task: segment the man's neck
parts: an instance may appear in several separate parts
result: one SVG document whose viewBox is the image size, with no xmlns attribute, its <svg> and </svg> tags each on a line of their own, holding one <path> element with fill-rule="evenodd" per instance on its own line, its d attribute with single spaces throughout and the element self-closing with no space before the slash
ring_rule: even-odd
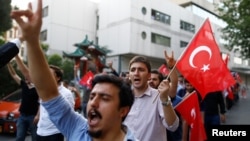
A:
<svg viewBox="0 0 250 141">
<path fill-rule="evenodd" d="M 146 90 L 147 90 L 149 86 L 148 85 L 144 85 L 146 86 L 138 88 L 133 88 L 134 95 L 137 97 L 139 97 L 144 94 Z"/>
</svg>

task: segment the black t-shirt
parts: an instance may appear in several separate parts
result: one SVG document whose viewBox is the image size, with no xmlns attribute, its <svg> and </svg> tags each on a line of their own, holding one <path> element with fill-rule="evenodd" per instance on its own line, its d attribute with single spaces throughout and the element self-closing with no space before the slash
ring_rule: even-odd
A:
<svg viewBox="0 0 250 141">
<path fill-rule="evenodd" d="M 21 90 L 22 88 L 21 97 L 21 104 L 19 110 L 21 114 L 30 115 L 36 115 L 38 111 L 39 106 L 39 102 L 38 100 L 39 98 L 36 90 L 35 87 L 34 87 L 30 89 L 26 83 L 22 80 L 21 81 Z"/>
</svg>

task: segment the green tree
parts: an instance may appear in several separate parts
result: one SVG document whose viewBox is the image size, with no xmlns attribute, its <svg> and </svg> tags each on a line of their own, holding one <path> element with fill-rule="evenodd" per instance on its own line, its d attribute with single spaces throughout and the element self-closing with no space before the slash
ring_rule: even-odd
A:
<svg viewBox="0 0 250 141">
<path fill-rule="evenodd" d="M 62 57 L 61 56 L 57 54 L 54 54 L 48 57 L 48 62 L 50 65 L 54 65 L 60 67 L 62 66 Z"/>
<path fill-rule="evenodd" d="M 0 79 L 0 98 L 18 89 L 19 88 L 20 88 L 19 86 L 11 76 L 8 71 L 7 66 L 6 66 L 0 69 L 1 78 Z M 23 77 L 21 73 L 17 68 L 17 64 L 14 62 L 11 63 L 17 74 L 21 77 Z"/>
<path fill-rule="evenodd" d="M 74 79 L 74 68 L 73 70 L 74 66 L 74 62 L 72 60 L 68 59 L 64 59 L 62 65 L 61 69 L 62 69 L 64 73 L 63 78 L 64 80 L 68 80 L 69 81 L 73 79 Z"/>
<path fill-rule="evenodd" d="M 61 56 L 57 54 L 54 54 L 48 57 L 48 62 L 50 65 L 54 65 L 59 67 L 63 70 L 64 74 L 63 75 L 63 79 L 65 79 L 69 81 L 73 79 L 74 77 L 74 69 L 73 71 L 74 66 L 74 62 L 72 60 L 65 58 L 67 59 L 63 59 Z"/>
<path fill-rule="evenodd" d="M 48 52 L 49 46 L 49 45 L 44 43 L 41 43 L 41 47 L 44 53 L 46 54 L 47 50 Z"/>
<path fill-rule="evenodd" d="M 0 34 L 0 46 L 4 44 L 5 42 L 3 38 L 2 39 Z"/>
<path fill-rule="evenodd" d="M 222 34 L 223 32 L 222 38 L 228 42 L 225 45 L 226 48 L 230 50 L 239 51 L 243 58 L 250 58 L 250 5 L 250 1 L 248 0 L 223 0 L 221 4 L 219 5 L 218 6 L 219 16 L 222 20 L 226 22 L 226 27 L 222 29 Z"/>
<path fill-rule="evenodd" d="M 0 35 L 1 35 L 6 31 L 11 28 L 12 24 L 12 21 L 10 16 L 11 8 L 11 0 L 0 0 L 0 22 L 1 20 L 0 29 Z"/>
</svg>

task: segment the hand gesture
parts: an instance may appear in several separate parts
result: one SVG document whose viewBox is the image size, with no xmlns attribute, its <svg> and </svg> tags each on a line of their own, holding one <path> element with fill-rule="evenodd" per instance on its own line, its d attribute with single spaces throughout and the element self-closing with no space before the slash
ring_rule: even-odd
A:
<svg viewBox="0 0 250 141">
<path fill-rule="evenodd" d="M 176 62 L 175 58 L 174 60 L 174 55 L 173 50 L 171 56 L 168 56 L 166 49 L 164 52 L 165 56 L 165 60 L 168 68 L 171 69 L 173 68 Z"/>
<path fill-rule="evenodd" d="M 11 12 L 11 16 L 19 25 L 21 29 L 21 30 L 24 40 L 29 41 L 29 43 L 31 43 L 35 41 L 40 41 L 38 40 L 39 38 L 40 31 L 42 24 L 42 0 L 38 0 L 38 4 L 37 9 L 34 13 L 32 10 L 32 6 L 30 2 L 28 5 L 28 9 L 26 10 L 15 10 Z M 25 20 L 21 17 L 25 17 L 26 18 Z"/>
<path fill-rule="evenodd" d="M 113 62 L 111 61 L 110 60 L 107 64 L 108 67 L 111 68 L 112 68 Z"/>
</svg>

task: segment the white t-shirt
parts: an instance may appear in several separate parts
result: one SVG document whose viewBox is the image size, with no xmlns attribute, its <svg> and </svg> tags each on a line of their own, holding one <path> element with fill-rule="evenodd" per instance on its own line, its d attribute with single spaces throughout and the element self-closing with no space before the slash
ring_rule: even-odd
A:
<svg viewBox="0 0 250 141">
<path fill-rule="evenodd" d="M 44 107 L 41 104 L 40 107 L 40 114 L 39 121 L 37 125 L 37 134 L 41 136 L 47 136 L 55 134 L 60 133 L 60 132 L 52 122 L 50 119 L 48 114 Z M 61 94 L 63 97 L 69 104 L 72 108 L 73 111 L 75 103 L 73 95 L 71 91 L 63 86 L 64 85 L 60 85 L 58 88 L 59 94 Z"/>
</svg>

